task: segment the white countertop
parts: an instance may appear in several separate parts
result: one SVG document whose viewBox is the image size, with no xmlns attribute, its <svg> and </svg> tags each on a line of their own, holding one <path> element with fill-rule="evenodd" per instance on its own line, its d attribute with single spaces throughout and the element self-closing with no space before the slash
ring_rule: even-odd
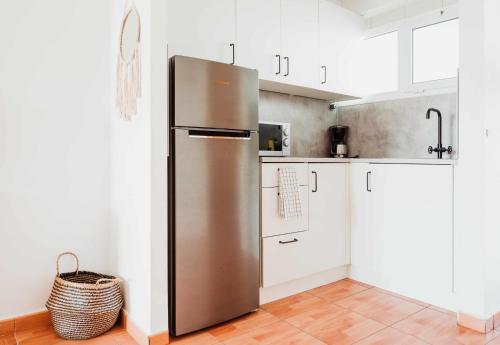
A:
<svg viewBox="0 0 500 345">
<path fill-rule="evenodd" d="M 362 163 L 385 164 L 413 164 L 436 165 L 456 165 L 456 160 L 446 159 L 438 159 L 434 158 L 424 159 L 390 158 L 333 158 L 329 157 L 321 158 L 295 157 L 260 157 L 260 161 L 266 163 Z"/>
</svg>

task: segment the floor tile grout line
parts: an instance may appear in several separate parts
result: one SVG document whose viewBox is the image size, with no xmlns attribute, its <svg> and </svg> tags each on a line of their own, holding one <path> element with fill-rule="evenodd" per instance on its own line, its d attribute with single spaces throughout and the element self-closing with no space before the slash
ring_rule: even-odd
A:
<svg viewBox="0 0 500 345">
<path fill-rule="evenodd" d="M 500 333 L 497 333 L 497 335 L 488 341 L 485 345 L 489 344 L 499 337 L 500 335 Z M 496 329 L 492 330 L 495 331 L 495 330 Z"/>
<path fill-rule="evenodd" d="M 426 344 L 431 345 L 433 344 L 431 342 L 430 344 L 427 340 L 420 337 L 416 335 L 407 333 L 402 330 L 395 328 L 392 325 L 388 327 L 390 328 L 400 332 L 404 334 L 415 338 L 420 341 L 421 341 Z"/>
<path fill-rule="evenodd" d="M 426 340 L 415 334 L 411 334 L 397 328 L 393 327 L 396 323 L 390 326 L 390 327 L 403 333 L 414 337 L 423 342 L 426 344 L 432 345 L 432 343 L 430 343 Z M 430 308 L 432 305 L 429 306 L 421 310 L 422 311 L 426 309 L 438 312 L 442 314 L 446 315 L 448 314 Z M 409 318 L 411 315 L 406 318 L 399 321 L 397 323 L 401 322 Z M 412 314 L 413 315 L 417 313 Z"/>
<path fill-rule="evenodd" d="M 390 327 L 383 324 L 382 322 L 382 325 L 384 325 L 384 328 L 382 328 L 372 333 L 371 333 L 364 337 L 360 339 L 355 341 L 353 344 L 359 343 L 361 341 L 365 340 L 367 338 L 372 336 L 373 335 L 379 333 L 377 332 L 381 332 L 386 329 Z M 369 319 L 370 320 L 374 321 L 375 320 Z M 381 323 L 379 322 L 377 321 L 377 323 Z M 363 316 L 362 314 L 361 316 Z"/>
<path fill-rule="evenodd" d="M 335 303 L 342 300 L 349 298 L 353 296 L 364 292 L 367 291 L 373 288 L 365 288 L 365 289 L 345 296 L 337 300 L 333 301 L 327 301 L 329 300 L 321 296 L 313 294 L 312 295 L 325 301 L 331 303 Z M 359 286 L 361 286 L 360 284 Z"/>
<path fill-rule="evenodd" d="M 308 335 L 317 340 L 326 345 L 328 343 L 323 342 L 322 340 L 318 338 L 306 331 L 292 324 L 287 320 L 285 319 L 284 321 L 293 327 L 297 329 L 301 332 Z"/>
<path fill-rule="evenodd" d="M 384 324 L 376 320 L 374 320 L 361 314 L 360 313 L 348 308 L 338 305 L 334 302 L 329 302 L 325 300 L 328 304 L 332 304 L 351 313 L 355 314 L 362 317 L 362 318 L 370 320 L 382 325 L 384 327 L 360 339 L 354 343 L 352 344 L 354 344 L 375 334 L 381 331 L 390 327 L 390 326 Z M 316 339 L 317 339 L 324 343 L 324 342 L 310 334 L 300 328 L 296 327 L 300 330 Z M 332 321 L 333 320 L 341 316 L 332 318 Z M 284 321 L 285 321 L 290 324 L 285 318 Z M 362 290 L 365 291 L 367 290 Z"/>
<path fill-rule="evenodd" d="M 285 320 L 278 317 L 273 314 L 268 312 L 264 310 L 267 313 L 271 315 L 277 319 L 268 324 L 256 327 L 246 331 L 240 330 L 242 333 L 233 337 L 231 337 L 223 341 L 218 340 L 218 339 L 207 330 L 206 333 L 210 334 L 213 337 L 220 343 L 225 344 L 225 341 L 231 340 L 250 333 L 254 331 L 268 326 L 273 325 L 277 323 L 285 321 Z"/>
<path fill-rule="evenodd" d="M 381 288 L 375 287 L 372 288 L 377 288 L 377 290 L 376 291 L 384 294 L 387 295 L 397 298 L 406 302 L 412 303 L 423 307 L 425 307 L 413 301 L 416 301 L 426 304 L 425 308 L 432 306 L 432 305 L 413 298 L 397 294 L 398 293 L 392 293 L 391 291 L 385 290 Z"/>
<path fill-rule="evenodd" d="M 396 324 L 408 319 L 409 318 L 425 310 L 426 309 L 428 309 L 428 307 L 426 307 L 418 306 L 422 308 L 420 309 L 419 310 L 409 314 L 401 319 L 397 321 L 392 323 L 389 325 L 387 326 L 391 327 Z M 405 333 L 404 331 L 403 333 Z"/>
<path fill-rule="evenodd" d="M 353 343 L 353 345 L 358 343 L 376 334 L 385 330 L 391 326 L 387 326 L 383 325 L 386 327 L 379 329 L 381 330 L 377 330 L 377 331 L 370 334 L 360 339 Z"/>
<path fill-rule="evenodd" d="M 281 322 L 287 323 L 289 325 L 299 330 L 300 331 L 298 328 L 290 324 L 286 319 L 282 319 L 268 312 L 266 312 L 277 318 L 279 320 L 274 321 L 271 323 L 267 325 L 257 327 L 247 331 L 242 331 L 243 333 L 237 336 L 230 338 L 229 338 L 222 342 L 223 341 L 217 341 L 219 342 L 213 345 L 220 344 L 226 344 L 225 342 L 229 340 L 237 338 L 244 335 L 248 334 L 253 331 Z M 272 343 L 268 345 L 272 345 L 274 343 Z M 302 332 L 305 333 L 307 332 Z"/>
<path fill-rule="evenodd" d="M 395 328 L 393 328 L 407 335 L 413 336 L 415 338 L 425 343 L 426 344 L 432 345 L 431 344 L 433 343 L 429 343 L 426 339 L 424 339 L 417 335 L 411 334 L 409 334 L 405 332 Z"/>
</svg>

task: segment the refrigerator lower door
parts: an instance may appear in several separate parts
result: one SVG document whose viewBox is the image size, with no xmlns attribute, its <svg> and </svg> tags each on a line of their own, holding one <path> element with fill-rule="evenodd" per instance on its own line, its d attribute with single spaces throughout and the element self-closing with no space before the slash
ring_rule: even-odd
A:
<svg viewBox="0 0 500 345">
<path fill-rule="evenodd" d="M 171 279 L 170 283 L 171 331 L 174 335 L 180 335 L 204 328 L 239 316 L 258 308 L 259 300 L 259 186 L 258 133 L 238 133 L 196 130 L 176 129 L 171 132 L 174 156 L 171 165 L 174 207 L 170 230 Z"/>
</svg>

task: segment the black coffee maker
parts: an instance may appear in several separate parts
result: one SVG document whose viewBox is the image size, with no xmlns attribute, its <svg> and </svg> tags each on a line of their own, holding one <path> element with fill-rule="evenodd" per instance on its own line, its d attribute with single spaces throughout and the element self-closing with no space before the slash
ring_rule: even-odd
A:
<svg viewBox="0 0 500 345">
<path fill-rule="evenodd" d="M 348 130 L 347 126 L 336 125 L 329 128 L 331 147 L 331 156 L 338 158 L 346 158 L 348 154 L 347 142 Z"/>
</svg>

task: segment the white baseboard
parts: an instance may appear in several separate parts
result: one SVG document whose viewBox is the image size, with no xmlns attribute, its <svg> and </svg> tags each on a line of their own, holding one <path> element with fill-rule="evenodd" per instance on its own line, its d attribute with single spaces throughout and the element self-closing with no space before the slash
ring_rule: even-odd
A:
<svg viewBox="0 0 500 345">
<path fill-rule="evenodd" d="M 342 266 L 337 268 L 319 273 L 303 278 L 277 285 L 260 289 L 260 305 L 267 303 L 286 297 L 302 292 L 346 278 L 348 270 L 347 266 Z"/>
</svg>

